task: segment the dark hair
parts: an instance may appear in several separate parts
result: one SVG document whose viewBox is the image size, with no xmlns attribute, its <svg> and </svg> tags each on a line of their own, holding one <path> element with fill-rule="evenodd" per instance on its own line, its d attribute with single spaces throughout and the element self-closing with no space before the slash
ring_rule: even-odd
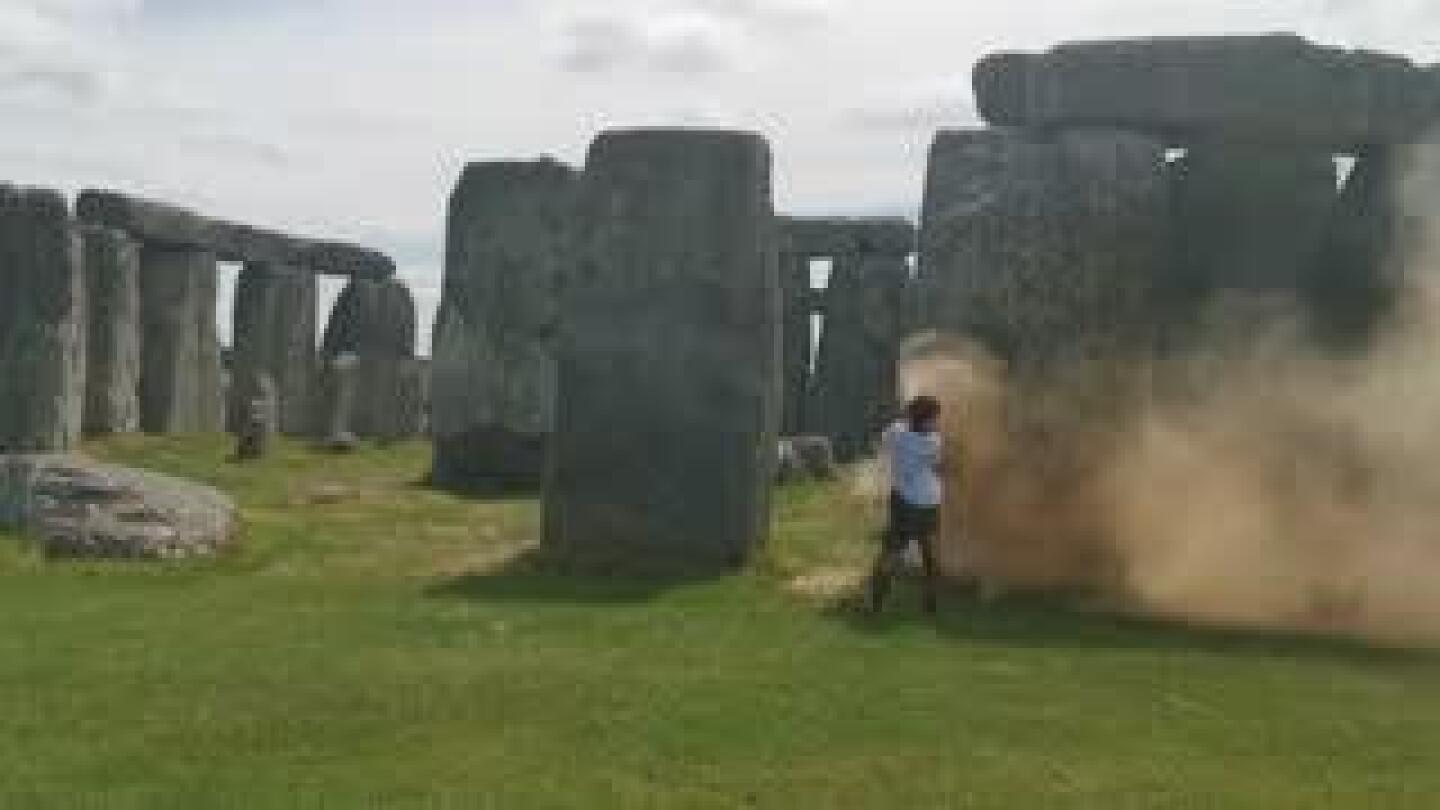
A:
<svg viewBox="0 0 1440 810">
<path fill-rule="evenodd" d="M 934 424 L 941 412 L 941 406 L 939 400 L 932 396 L 920 396 L 910 401 L 906 409 L 906 416 L 912 431 L 917 432 L 926 432 L 934 428 Z"/>
</svg>

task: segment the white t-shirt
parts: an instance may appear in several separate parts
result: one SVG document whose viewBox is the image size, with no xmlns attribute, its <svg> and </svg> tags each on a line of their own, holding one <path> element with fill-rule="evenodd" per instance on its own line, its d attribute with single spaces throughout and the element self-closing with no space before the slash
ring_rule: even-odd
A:
<svg viewBox="0 0 1440 810">
<path fill-rule="evenodd" d="M 915 433 L 907 422 L 901 421 L 892 425 L 884 435 L 883 446 L 888 457 L 892 487 L 906 503 L 914 506 L 935 507 L 941 505 L 943 498 L 943 486 L 938 470 L 943 442 L 939 433 Z"/>
</svg>

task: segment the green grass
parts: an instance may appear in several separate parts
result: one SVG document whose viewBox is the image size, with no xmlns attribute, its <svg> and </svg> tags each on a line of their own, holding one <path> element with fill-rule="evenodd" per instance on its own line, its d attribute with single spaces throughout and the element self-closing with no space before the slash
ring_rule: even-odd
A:
<svg viewBox="0 0 1440 810">
<path fill-rule="evenodd" d="M 586 579 L 546 573 L 526 561 L 539 529 L 534 502 L 477 503 L 419 487 L 426 448 L 404 446 L 332 459 L 291 446 L 258 467 L 228 466 L 221 441 L 128 439 L 91 448 L 97 456 L 206 480 L 236 495 L 247 523 L 244 547 L 221 561 L 163 566 L 47 563 L 13 538 L 0 539 L 0 808 L 869 808 L 1432 808 L 1440 805 L 1440 657 L 1339 643 L 1209 632 L 1077 614 L 1033 603 L 981 606 L 953 596 L 938 623 L 921 619 L 908 592 L 882 620 L 860 620 L 833 598 L 865 566 L 875 514 L 842 487 L 790 489 L 781 494 L 775 544 L 752 573 L 691 583 Z"/>
</svg>

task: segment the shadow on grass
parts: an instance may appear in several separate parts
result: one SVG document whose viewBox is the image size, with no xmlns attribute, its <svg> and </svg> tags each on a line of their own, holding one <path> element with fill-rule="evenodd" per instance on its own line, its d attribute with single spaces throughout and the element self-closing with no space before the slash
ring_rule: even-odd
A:
<svg viewBox="0 0 1440 810">
<path fill-rule="evenodd" d="M 439 582 L 425 591 L 429 597 L 516 603 L 553 603 L 607 606 L 630 605 L 650 602 L 677 588 L 713 580 L 727 573 L 675 570 L 660 570 L 645 572 L 610 570 L 594 566 L 583 567 L 533 548 L 494 570 L 467 574 Z"/>
<path fill-rule="evenodd" d="M 932 626 L 940 636 L 971 643 L 1031 648 L 1202 652 L 1222 655 L 1323 660 L 1362 664 L 1440 664 L 1440 650 L 1377 645 L 1355 638 L 1205 626 L 1088 608 L 1072 600 L 1054 597 L 1012 597 L 984 602 L 970 589 L 952 588 L 943 595 L 938 616 L 926 616 L 919 608 L 919 596 L 912 587 L 899 588 L 879 616 L 870 615 L 863 607 L 863 598 L 855 593 L 829 604 L 825 614 L 863 635 L 882 635 L 907 626 Z"/>
<path fill-rule="evenodd" d="M 408 484 L 409 489 L 436 492 L 479 503 L 506 504 L 537 501 L 542 495 L 540 484 L 519 484 L 490 481 L 473 481 L 463 484 L 451 482 L 436 482 L 432 471 L 427 471 L 422 475 Z"/>
</svg>

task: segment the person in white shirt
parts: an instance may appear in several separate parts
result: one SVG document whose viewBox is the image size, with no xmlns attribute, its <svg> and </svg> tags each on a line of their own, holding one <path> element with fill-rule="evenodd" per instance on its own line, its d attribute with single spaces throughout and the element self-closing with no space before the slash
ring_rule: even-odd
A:
<svg viewBox="0 0 1440 810">
<path fill-rule="evenodd" d="M 937 574 L 934 547 L 943 495 L 941 472 L 942 440 L 938 428 L 941 405 L 935 397 L 921 396 L 909 403 L 904 420 L 898 421 L 887 430 L 882 441 L 882 451 L 889 462 L 891 487 L 888 524 L 882 538 L 882 548 L 870 581 L 869 609 L 877 614 L 882 608 L 894 578 L 903 565 L 904 555 L 912 543 L 918 544 L 924 568 L 924 610 L 931 615 L 937 611 Z"/>
</svg>

